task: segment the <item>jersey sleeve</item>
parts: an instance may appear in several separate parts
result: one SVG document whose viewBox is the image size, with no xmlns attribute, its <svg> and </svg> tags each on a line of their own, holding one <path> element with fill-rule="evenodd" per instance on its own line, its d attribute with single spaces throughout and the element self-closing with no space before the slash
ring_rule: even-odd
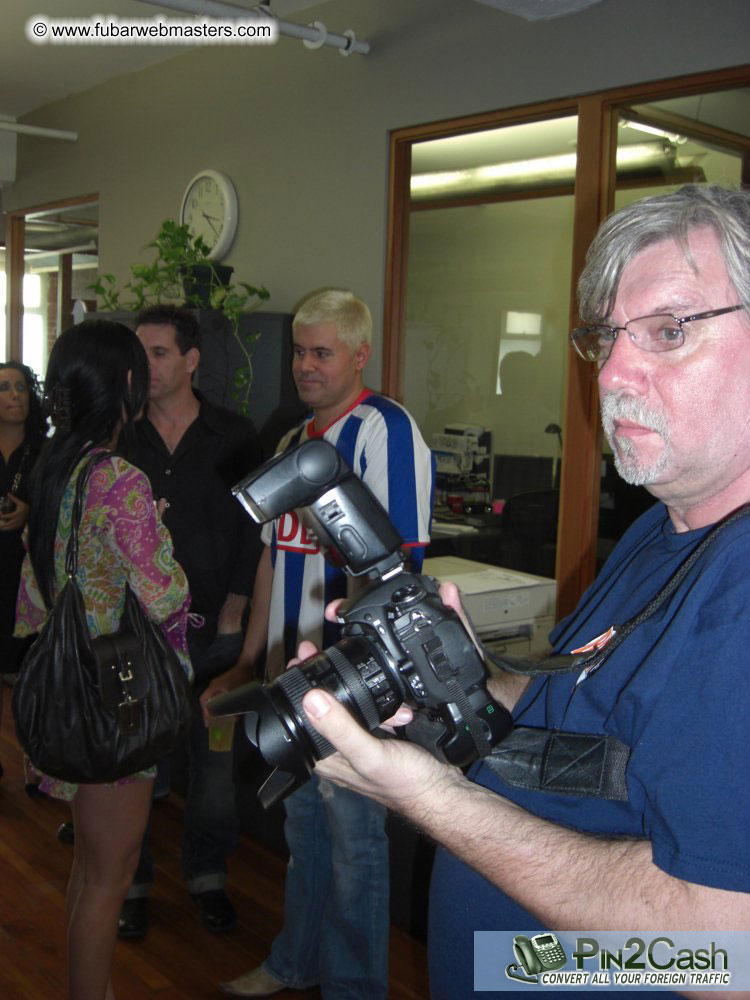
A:
<svg viewBox="0 0 750 1000">
<path fill-rule="evenodd" d="M 359 467 L 354 469 L 386 510 L 392 523 L 401 536 L 406 546 L 420 549 L 428 543 L 434 488 L 434 471 L 432 455 L 410 415 L 402 408 L 386 400 L 387 405 L 362 424 L 363 447 L 360 453 Z"/>
</svg>

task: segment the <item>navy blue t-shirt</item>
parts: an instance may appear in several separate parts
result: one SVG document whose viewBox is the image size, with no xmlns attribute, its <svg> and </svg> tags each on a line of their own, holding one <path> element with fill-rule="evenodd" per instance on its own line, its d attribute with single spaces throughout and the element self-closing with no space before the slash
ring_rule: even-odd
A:
<svg viewBox="0 0 750 1000">
<path fill-rule="evenodd" d="M 484 764 L 474 765 L 471 780 L 497 791 L 537 815 L 587 833 L 650 839 L 654 864 L 673 876 L 701 885 L 750 892 L 750 678 L 750 515 L 731 525 L 714 541 L 663 606 L 627 638 L 600 667 L 577 685 L 575 674 L 532 681 L 513 714 L 520 725 L 587 733 L 611 733 L 632 748 L 627 770 L 629 801 L 618 802 L 510 788 Z M 549 637 L 555 651 L 568 653 L 636 615 L 661 590 L 709 529 L 676 533 L 660 502 L 639 518 L 626 533 L 573 614 L 555 628 Z M 445 850 L 437 853 L 431 886 L 429 944 L 432 1000 L 462 1000 L 467 997 L 509 996 L 505 993 L 473 993 L 473 935 L 475 930 L 526 932 L 546 929 L 524 909 Z"/>
</svg>

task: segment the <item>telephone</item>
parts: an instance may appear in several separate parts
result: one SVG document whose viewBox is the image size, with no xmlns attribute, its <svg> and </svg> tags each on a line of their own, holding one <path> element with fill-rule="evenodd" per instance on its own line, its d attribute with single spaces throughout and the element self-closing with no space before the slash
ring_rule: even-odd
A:
<svg viewBox="0 0 750 1000">
<path fill-rule="evenodd" d="M 559 969 L 566 964 L 567 958 L 556 936 L 551 933 L 537 934 L 530 939 L 523 935 L 519 935 L 514 938 L 513 948 L 516 959 L 523 967 L 528 976 L 535 975 L 540 972 Z"/>
</svg>

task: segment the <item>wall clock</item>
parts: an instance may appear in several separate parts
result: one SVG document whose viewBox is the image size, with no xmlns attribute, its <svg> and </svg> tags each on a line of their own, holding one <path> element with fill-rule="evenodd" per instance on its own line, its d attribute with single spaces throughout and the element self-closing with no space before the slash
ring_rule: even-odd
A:
<svg viewBox="0 0 750 1000">
<path fill-rule="evenodd" d="M 226 255 L 233 241 L 238 226 L 238 203 L 236 191 L 229 177 L 218 171 L 210 169 L 204 169 L 191 179 L 184 193 L 180 214 L 181 223 L 188 225 L 193 236 L 200 236 L 211 249 L 210 259 L 220 260 Z"/>
</svg>

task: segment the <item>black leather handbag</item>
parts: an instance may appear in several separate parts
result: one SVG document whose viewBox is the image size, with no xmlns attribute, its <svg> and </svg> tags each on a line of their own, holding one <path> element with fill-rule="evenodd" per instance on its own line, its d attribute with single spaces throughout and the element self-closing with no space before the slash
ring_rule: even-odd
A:
<svg viewBox="0 0 750 1000">
<path fill-rule="evenodd" d="M 76 783 L 107 783 L 145 769 L 172 751 L 187 736 L 192 710 L 191 687 L 175 653 L 159 628 L 147 618 L 137 597 L 126 583 L 125 606 L 118 632 L 90 638 L 82 596 L 76 580 L 78 536 L 86 484 L 94 464 L 109 455 L 99 453 L 81 470 L 76 487 L 66 559 L 67 579 L 34 643 L 25 655 L 13 690 L 12 703 L 18 740 L 33 764 L 45 774 Z"/>
</svg>

